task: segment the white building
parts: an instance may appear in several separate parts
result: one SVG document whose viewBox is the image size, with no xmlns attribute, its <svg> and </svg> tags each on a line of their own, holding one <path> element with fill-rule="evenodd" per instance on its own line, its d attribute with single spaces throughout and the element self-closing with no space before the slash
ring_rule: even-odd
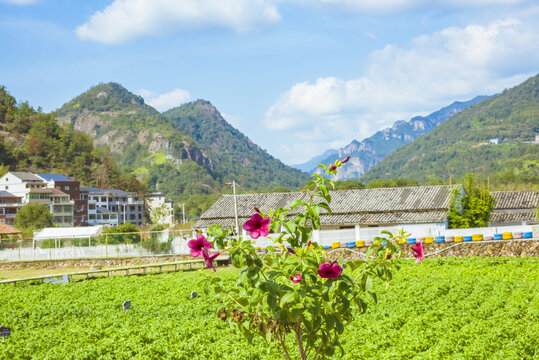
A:
<svg viewBox="0 0 539 360">
<path fill-rule="evenodd" d="M 55 188 L 51 189 L 50 200 L 51 198 L 50 209 L 53 216 L 53 221 L 61 227 L 72 227 L 74 224 L 74 210 L 75 202 L 71 200 L 69 195 Z"/>
<path fill-rule="evenodd" d="M 144 203 L 142 197 L 136 193 L 130 193 L 115 189 L 80 188 L 83 191 L 88 191 L 88 211 L 89 225 L 109 225 L 114 226 L 129 222 L 139 226 L 143 225 L 143 219 Z"/>
<path fill-rule="evenodd" d="M 5 190 L 16 196 L 23 198 L 23 204 L 30 202 L 34 202 L 50 205 L 50 198 L 51 190 L 47 188 L 46 182 L 41 178 L 34 174 L 27 172 L 14 172 L 10 171 L 0 178 L 0 190 Z"/>
<path fill-rule="evenodd" d="M 147 203 L 149 210 L 151 219 L 154 224 L 174 225 L 174 206 L 172 201 L 166 201 L 165 195 L 159 192 L 155 192 L 146 195 Z"/>
</svg>

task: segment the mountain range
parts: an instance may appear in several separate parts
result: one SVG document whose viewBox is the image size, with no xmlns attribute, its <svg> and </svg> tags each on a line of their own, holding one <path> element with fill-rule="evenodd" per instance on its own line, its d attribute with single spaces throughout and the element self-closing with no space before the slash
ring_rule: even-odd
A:
<svg viewBox="0 0 539 360">
<path fill-rule="evenodd" d="M 75 129 L 90 135 L 97 146 L 108 146 L 120 164 L 129 167 L 140 176 L 147 176 L 150 187 L 162 191 L 175 198 L 184 198 L 196 194 L 207 194 L 225 191 L 227 183 L 235 180 L 246 191 L 263 191 L 279 186 L 296 188 L 308 181 L 308 176 L 297 170 L 287 166 L 269 154 L 228 123 L 210 102 L 201 99 L 161 113 L 145 103 L 143 98 L 130 92 L 118 83 L 108 83 L 95 86 L 65 104 L 53 114 L 61 124 L 71 123 Z"/>
<path fill-rule="evenodd" d="M 329 150 L 325 153 L 312 159 L 305 163 L 293 166 L 301 170 L 309 173 L 322 171 L 316 167 L 319 163 L 328 164 L 334 162 L 336 158 L 344 158 L 350 155 L 350 160 L 339 171 L 334 180 L 357 179 L 389 154 L 398 148 L 413 141 L 418 137 L 429 132 L 444 121 L 468 107 L 488 98 L 488 96 L 477 96 L 471 100 L 462 102 L 458 101 L 426 116 L 418 116 L 414 117 L 408 121 L 401 120 L 394 123 L 392 127 L 387 128 L 377 132 L 371 136 L 360 141 L 354 140 L 348 145 L 338 150 Z"/>
<path fill-rule="evenodd" d="M 402 177 L 424 182 L 430 179 L 457 179 L 468 173 L 474 173 L 482 177 L 507 183 L 517 180 L 537 189 L 539 185 L 539 143 L 537 139 L 539 132 L 539 75 L 535 75 L 521 84 L 469 107 L 445 121 L 428 133 L 421 136 L 411 143 L 403 146 L 392 152 L 360 178 L 364 182 L 374 179 L 390 179 Z"/>
</svg>

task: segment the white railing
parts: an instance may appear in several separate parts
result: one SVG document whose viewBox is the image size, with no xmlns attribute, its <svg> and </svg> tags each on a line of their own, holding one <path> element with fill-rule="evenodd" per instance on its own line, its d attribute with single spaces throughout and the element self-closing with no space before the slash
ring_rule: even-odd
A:
<svg viewBox="0 0 539 360">
<path fill-rule="evenodd" d="M 135 244 L 110 244 L 102 237 L 106 234 L 89 239 L 49 239 L 46 247 L 42 241 L 33 243 L 29 241 L 18 243 L 17 247 L 0 250 L 0 261 L 40 260 L 57 259 L 92 258 L 128 256 L 140 256 L 156 254 L 188 255 L 190 250 L 187 244 L 196 234 L 191 230 L 175 231 L 166 230 L 161 232 L 129 234 L 141 239 L 142 243 L 153 238 L 162 243 L 170 241 L 170 251 L 152 253 L 147 246 L 142 246 L 140 241 Z M 336 242 L 342 244 L 359 240 L 369 243 L 385 229 L 395 234 L 399 229 L 398 227 L 380 227 L 376 228 L 343 229 L 339 230 L 324 230 L 313 233 L 313 240 L 324 246 L 330 246 Z M 412 237 L 436 236 L 440 235 L 449 236 L 482 234 L 486 236 L 491 236 L 496 233 L 513 232 L 532 232 L 532 226 L 511 226 L 463 229 L 440 229 L 435 226 L 427 225 L 422 227 L 417 225 L 409 227 L 404 226 L 405 231 L 410 232 Z M 270 237 L 261 237 L 253 241 L 255 247 L 264 248 L 275 243 Z M 271 234 L 271 238 L 277 238 L 280 234 Z"/>
</svg>

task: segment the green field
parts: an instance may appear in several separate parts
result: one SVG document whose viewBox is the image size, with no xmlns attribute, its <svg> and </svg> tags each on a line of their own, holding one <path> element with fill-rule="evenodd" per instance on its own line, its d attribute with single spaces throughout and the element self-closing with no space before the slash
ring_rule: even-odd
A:
<svg viewBox="0 0 539 360">
<path fill-rule="evenodd" d="M 13 334 L 0 344 L 0 359 L 280 359 L 277 350 L 268 350 L 267 344 L 257 341 L 252 346 L 215 316 L 219 305 L 212 297 L 203 295 L 200 271 L 139 277 L 111 278 L 67 284 L 48 284 L 23 288 L 0 286 L 0 326 L 10 326 Z M 371 306 L 366 314 L 358 317 L 341 338 L 345 352 L 344 359 L 539 359 L 539 259 L 528 258 L 478 259 L 426 260 L 417 265 L 406 261 L 388 289 L 378 284 L 378 306 Z M 215 276 L 229 277 L 232 287 L 237 270 L 220 268 Z M 132 308 L 129 312 L 122 311 L 122 301 L 131 299 Z M 197 291 L 200 297 L 190 300 L 190 291 Z"/>
</svg>

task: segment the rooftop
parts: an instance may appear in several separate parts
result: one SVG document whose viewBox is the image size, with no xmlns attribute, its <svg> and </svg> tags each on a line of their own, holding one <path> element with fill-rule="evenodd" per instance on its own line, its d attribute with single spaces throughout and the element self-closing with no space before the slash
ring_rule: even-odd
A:
<svg viewBox="0 0 539 360">
<path fill-rule="evenodd" d="M 37 181 L 41 182 L 44 180 L 43 179 L 32 173 L 28 172 L 13 172 L 11 171 L 8 173 L 24 181 Z"/>
<path fill-rule="evenodd" d="M 37 174 L 38 176 L 47 181 L 57 181 L 72 182 L 74 181 L 64 175 L 58 174 Z"/>
<path fill-rule="evenodd" d="M 112 196 L 130 196 L 132 193 L 117 189 L 100 189 L 92 187 L 84 187 L 80 189 L 82 190 L 80 191 L 88 191 L 89 195 L 108 195 L 112 194 Z"/>
<path fill-rule="evenodd" d="M 7 191 L 1 190 L 0 191 L 0 197 L 19 197 Z"/>
<path fill-rule="evenodd" d="M 461 185 L 445 186 L 418 186 L 412 187 L 330 191 L 332 215 L 328 214 L 326 210 L 322 209 L 320 215 L 321 223 L 325 225 L 411 223 L 445 222 L 453 190 L 461 189 Z M 248 194 L 237 195 L 238 216 L 242 223 L 252 215 L 255 207 L 267 213 L 270 208 L 288 207 L 296 200 L 308 201 L 308 194 L 300 192 L 284 193 Z M 214 223 L 226 226 L 234 222 L 234 195 L 224 195 L 201 216 L 201 220 L 194 226 L 198 228 L 205 228 Z M 299 207 L 289 213 L 292 215 L 299 213 L 303 208 Z"/>
<path fill-rule="evenodd" d="M 507 191 L 491 192 L 492 196 L 494 197 L 496 201 L 494 211 L 498 210 L 511 209 L 534 209 L 539 207 L 539 190 L 535 191 Z"/>
</svg>

